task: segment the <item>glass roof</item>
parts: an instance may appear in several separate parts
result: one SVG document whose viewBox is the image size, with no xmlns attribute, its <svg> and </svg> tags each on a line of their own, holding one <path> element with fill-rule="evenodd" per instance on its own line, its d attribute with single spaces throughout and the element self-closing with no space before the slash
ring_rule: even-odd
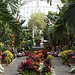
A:
<svg viewBox="0 0 75 75">
<path fill-rule="evenodd" d="M 62 6 L 62 4 L 60 0 L 52 0 L 52 6 L 50 6 L 49 2 L 48 4 L 46 0 L 25 0 L 27 1 L 23 0 L 25 1 L 25 4 L 21 7 L 19 7 L 20 15 L 20 19 L 24 19 L 25 17 L 26 21 L 24 25 L 24 26 L 28 24 L 28 20 L 30 16 L 31 13 L 36 11 L 37 12 L 39 10 L 44 13 L 45 13 L 46 16 L 48 13 L 48 11 L 56 12 L 60 12 L 59 11 L 57 7 L 58 4 L 61 8 Z M 23 1 L 22 0 L 22 2 L 23 2 Z"/>
</svg>

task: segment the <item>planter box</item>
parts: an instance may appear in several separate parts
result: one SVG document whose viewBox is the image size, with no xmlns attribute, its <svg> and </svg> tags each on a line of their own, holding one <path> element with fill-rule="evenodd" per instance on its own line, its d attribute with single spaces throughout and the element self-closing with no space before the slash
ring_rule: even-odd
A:
<svg viewBox="0 0 75 75">
<path fill-rule="evenodd" d="M 74 60 L 72 59 L 67 59 L 68 64 L 74 64 Z"/>
</svg>

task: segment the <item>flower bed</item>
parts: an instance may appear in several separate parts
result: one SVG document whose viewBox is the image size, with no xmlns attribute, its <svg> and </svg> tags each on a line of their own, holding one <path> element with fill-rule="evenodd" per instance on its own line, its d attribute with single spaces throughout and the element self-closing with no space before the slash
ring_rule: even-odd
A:
<svg viewBox="0 0 75 75">
<path fill-rule="evenodd" d="M 21 62 L 21 63 L 18 67 L 17 71 L 21 73 L 19 74 L 26 75 L 52 75 L 51 66 L 52 68 L 52 60 L 53 56 L 52 55 L 48 55 L 47 58 L 44 57 L 44 54 L 46 57 L 47 53 L 46 55 L 45 52 L 46 51 L 36 51 L 33 53 L 26 52 L 26 55 L 29 56 L 29 59 L 26 60 L 26 62 Z"/>
<path fill-rule="evenodd" d="M 59 55 L 63 64 L 67 64 L 68 63 L 68 59 L 72 59 L 72 57 L 74 54 L 73 50 L 66 50 L 62 52 L 61 51 L 60 55 Z"/>
<path fill-rule="evenodd" d="M 46 53 L 49 55 L 53 55 L 54 57 L 58 57 L 59 53 L 53 52 L 55 53 L 49 52 Z"/>
</svg>

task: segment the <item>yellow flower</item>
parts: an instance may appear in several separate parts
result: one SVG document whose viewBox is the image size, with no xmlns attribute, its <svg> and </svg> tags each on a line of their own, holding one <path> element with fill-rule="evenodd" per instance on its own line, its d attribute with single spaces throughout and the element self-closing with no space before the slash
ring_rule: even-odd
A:
<svg viewBox="0 0 75 75">
<path fill-rule="evenodd" d="M 35 62 L 31 63 L 34 64 L 35 64 Z"/>
<path fill-rule="evenodd" d="M 36 69 L 39 67 L 37 66 L 32 66 Z"/>
<path fill-rule="evenodd" d="M 12 53 L 8 50 L 7 50 L 2 53 L 7 53 L 7 58 L 10 63 L 13 58 L 14 58 Z"/>
<path fill-rule="evenodd" d="M 38 60 L 41 61 L 40 57 Z"/>
<path fill-rule="evenodd" d="M 3 47 L 5 45 L 1 42 L 0 41 L 0 46 Z"/>
<path fill-rule="evenodd" d="M 37 51 L 34 51 L 34 53 L 37 53 Z"/>
<path fill-rule="evenodd" d="M 25 44 L 26 42 L 27 41 L 22 41 L 21 44 Z"/>
</svg>

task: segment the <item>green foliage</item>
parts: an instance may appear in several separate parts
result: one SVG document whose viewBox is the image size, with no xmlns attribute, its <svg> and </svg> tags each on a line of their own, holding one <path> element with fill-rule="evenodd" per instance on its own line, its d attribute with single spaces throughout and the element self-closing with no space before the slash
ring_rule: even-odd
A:
<svg viewBox="0 0 75 75">
<path fill-rule="evenodd" d="M 51 55 L 49 55 L 46 57 L 51 60 L 51 63 L 53 58 L 55 58 Z"/>
<path fill-rule="evenodd" d="M 73 66 L 71 67 L 69 72 L 75 73 L 75 66 Z"/>
<path fill-rule="evenodd" d="M 36 27 L 37 30 L 43 30 L 41 29 L 45 28 L 46 24 L 45 19 L 45 14 L 40 12 L 39 10 L 38 12 L 32 13 L 28 22 L 28 26 L 31 28 Z"/>
<path fill-rule="evenodd" d="M 8 39 L 8 33 L 11 29 L 11 32 L 15 32 L 15 36 L 17 39 L 16 40 L 16 44 L 15 45 L 19 43 L 19 34 L 21 31 L 21 25 L 26 21 L 24 20 L 20 21 L 16 20 L 17 19 L 13 17 L 13 13 L 14 15 L 17 11 L 18 4 L 18 0 L 12 0 L 14 1 L 10 0 L 0 0 L 0 8 L 1 6 L 0 11 L 0 34 L 1 32 L 0 38 L 1 36 L 0 40 L 5 41 Z M 9 11 L 8 4 L 10 8 L 11 8 L 12 12 Z M 2 39 L 3 38 L 5 39 Z"/>
<path fill-rule="evenodd" d="M 61 0 L 62 3 L 68 3 L 74 1 L 75 1 L 75 0 Z"/>
<path fill-rule="evenodd" d="M 52 75 L 52 73 L 48 72 L 49 73 L 44 73 L 47 75 Z"/>
<path fill-rule="evenodd" d="M 21 72 L 20 73 L 20 74 L 25 75 L 37 75 L 37 72 L 31 71 L 30 72 L 26 70 Z"/>
<path fill-rule="evenodd" d="M 37 36 L 33 39 L 36 40 L 41 40 L 41 36 Z"/>
<path fill-rule="evenodd" d="M 9 63 L 11 63 L 14 58 L 12 53 L 8 50 L 7 50 L 2 53 L 7 53 L 8 64 Z"/>
<path fill-rule="evenodd" d="M 62 63 L 66 64 L 68 56 L 67 57 L 67 52 L 73 52 L 73 50 L 66 50 L 60 53 L 60 57 L 62 61 Z"/>
</svg>

